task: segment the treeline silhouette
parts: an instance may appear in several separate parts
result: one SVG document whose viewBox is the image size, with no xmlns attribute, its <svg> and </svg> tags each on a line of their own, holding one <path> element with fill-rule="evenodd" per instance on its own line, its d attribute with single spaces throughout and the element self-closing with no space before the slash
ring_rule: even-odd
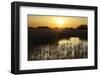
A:
<svg viewBox="0 0 100 76">
<path fill-rule="evenodd" d="M 40 45 L 43 44 L 52 44 L 58 42 L 60 39 L 74 37 L 79 37 L 79 38 L 87 40 L 87 36 L 88 32 L 87 25 L 80 25 L 80 26 L 74 29 L 75 28 L 69 28 L 57 29 L 53 28 L 55 29 L 44 26 L 40 26 L 36 28 L 28 27 L 28 45 L 29 47 L 34 46 Z"/>
</svg>

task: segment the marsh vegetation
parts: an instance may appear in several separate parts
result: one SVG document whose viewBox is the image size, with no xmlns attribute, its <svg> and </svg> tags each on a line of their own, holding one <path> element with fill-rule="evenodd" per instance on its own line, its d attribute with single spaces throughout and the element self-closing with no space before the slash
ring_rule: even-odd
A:
<svg viewBox="0 0 100 76">
<path fill-rule="evenodd" d="M 69 28 L 60 29 L 56 28 L 52 29 L 53 28 L 46 27 L 30 28 L 29 26 L 28 31 L 28 59 L 29 61 L 36 60 L 48 60 L 63 59 L 71 59 L 88 58 L 88 44 L 87 40 L 88 42 L 87 35 L 87 27 L 84 27 L 84 25 L 81 25 L 81 26 L 75 29 Z"/>
</svg>

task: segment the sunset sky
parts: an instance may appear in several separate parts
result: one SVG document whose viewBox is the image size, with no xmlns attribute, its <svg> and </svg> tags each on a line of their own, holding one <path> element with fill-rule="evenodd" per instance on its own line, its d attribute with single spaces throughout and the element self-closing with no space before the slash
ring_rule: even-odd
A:
<svg viewBox="0 0 100 76">
<path fill-rule="evenodd" d="M 52 28 L 75 28 L 82 24 L 84 25 L 88 25 L 88 18 L 86 17 L 70 16 L 51 16 L 37 15 L 28 15 L 28 27 L 32 27 L 35 28 L 41 26 L 46 26 Z"/>
</svg>

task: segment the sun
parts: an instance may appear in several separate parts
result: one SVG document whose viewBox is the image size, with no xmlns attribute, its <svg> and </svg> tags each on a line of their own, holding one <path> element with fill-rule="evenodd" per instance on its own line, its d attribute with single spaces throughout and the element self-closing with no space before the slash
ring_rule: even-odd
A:
<svg viewBox="0 0 100 76">
<path fill-rule="evenodd" d="M 57 18 L 56 21 L 58 27 L 61 28 L 62 28 L 64 23 L 64 19 L 62 18 Z"/>
</svg>

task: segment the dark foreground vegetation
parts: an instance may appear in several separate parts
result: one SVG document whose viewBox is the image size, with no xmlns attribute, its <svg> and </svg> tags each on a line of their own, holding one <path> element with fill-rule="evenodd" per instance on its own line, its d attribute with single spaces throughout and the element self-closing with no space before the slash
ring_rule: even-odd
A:
<svg viewBox="0 0 100 76">
<path fill-rule="evenodd" d="M 70 28 L 58 29 L 57 28 L 53 29 L 46 27 L 31 28 L 30 26 L 28 29 L 28 60 L 47 60 L 51 59 L 49 60 L 54 59 L 67 59 L 71 58 L 69 59 L 76 58 L 87 58 L 87 41 L 86 43 L 87 39 L 87 27 L 83 25 L 79 26 L 81 27 L 78 27 L 75 29 Z M 72 46 L 72 44 L 68 43 L 61 46 L 58 45 L 59 40 L 63 39 L 65 38 L 70 39 L 70 37 L 79 37 L 82 41 L 78 45 Z"/>
</svg>

